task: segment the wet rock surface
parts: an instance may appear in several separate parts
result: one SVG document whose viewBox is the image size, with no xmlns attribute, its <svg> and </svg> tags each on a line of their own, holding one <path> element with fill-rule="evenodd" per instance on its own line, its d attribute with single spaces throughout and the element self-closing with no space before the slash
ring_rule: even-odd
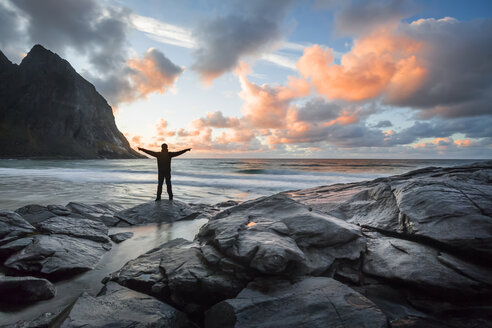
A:
<svg viewBox="0 0 492 328">
<path fill-rule="evenodd" d="M 168 305 L 149 296 L 129 289 L 110 281 L 96 298 L 85 293 L 76 301 L 68 315 L 61 325 L 62 328 L 83 327 L 162 327 L 183 328 L 191 326 L 185 314 Z"/>
<path fill-rule="evenodd" d="M 248 327 L 303 327 L 307 328 L 312 327 L 367 327 L 382 328 L 387 326 L 387 319 L 380 309 L 368 299 L 345 285 L 331 278 L 319 277 L 307 277 L 294 282 L 290 281 L 270 278 L 264 279 L 258 279 L 251 283 L 234 298 L 223 301 L 215 305 L 206 313 L 205 322 L 205 327 L 209 328 Z"/>
<path fill-rule="evenodd" d="M 358 225 L 374 228 L 385 232 L 399 234 L 401 238 L 410 238 L 439 243 L 446 247 L 489 260 L 492 259 L 492 161 L 467 166 L 444 168 L 427 168 L 414 171 L 401 175 L 364 182 L 313 188 L 299 191 L 285 192 L 288 196 L 319 211 Z"/>
<path fill-rule="evenodd" d="M 105 252 L 111 248 L 111 243 L 102 243 L 87 239 L 58 234 L 51 235 L 35 235 L 31 244 L 6 259 L 3 265 L 8 268 L 24 274 L 37 274 L 45 276 L 47 275 L 59 278 L 72 275 L 81 272 L 93 269 Z"/>
<path fill-rule="evenodd" d="M 18 214 L 12 211 L 0 210 L 0 245 L 7 243 L 14 240 L 32 233 L 35 231 L 35 228 L 24 219 Z"/>
<path fill-rule="evenodd" d="M 53 217 L 37 225 L 37 229 L 43 233 L 68 235 L 74 237 L 82 238 L 99 242 L 105 243 L 109 242 L 108 229 L 102 222 L 93 221 L 93 220 L 68 217 Z"/>
<path fill-rule="evenodd" d="M 34 277 L 0 277 L 0 305 L 27 304 L 37 301 L 51 298 L 55 296 L 56 290 L 54 285 L 47 280 Z"/>
</svg>

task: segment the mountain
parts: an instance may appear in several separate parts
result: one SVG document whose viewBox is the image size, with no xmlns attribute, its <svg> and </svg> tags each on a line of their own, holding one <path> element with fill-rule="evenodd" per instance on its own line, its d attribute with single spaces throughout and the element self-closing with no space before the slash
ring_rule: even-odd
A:
<svg viewBox="0 0 492 328">
<path fill-rule="evenodd" d="M 13 64 L 0 50 L 0 158 L 20 158 L 31 157 L 54 158 L 137 158 L 143 157 L 131 148 L 127 140 L 116 126 L 112 110 L 105 99 L 98 93 L 94 86 L 77 73 L 67 61 L 40 45 L 35 45 L 19 65 Z"/>
</svg>

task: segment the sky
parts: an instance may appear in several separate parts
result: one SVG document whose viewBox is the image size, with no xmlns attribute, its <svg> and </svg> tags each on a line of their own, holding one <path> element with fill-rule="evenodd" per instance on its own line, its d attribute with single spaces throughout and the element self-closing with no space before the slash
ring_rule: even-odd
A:
<svg viewBox="0 0 492 328">
<path fill-rule="evenodd" d="M 272 0 L 225 1 L 215 0 L 106 0 L 0 0 L 0 49 L 13 63 L 19 63 L 35 44 L 40 44 L 63 57 L 104 96 L 112 107 L 117 125 L 133 146 L 158 150 L 164 141 L 171 150 L 193 148 L 188 157 L 303 158 L 492 158 L 492 1 L 462 0 L 314 0 L 310 1 Z"/>
</svg>

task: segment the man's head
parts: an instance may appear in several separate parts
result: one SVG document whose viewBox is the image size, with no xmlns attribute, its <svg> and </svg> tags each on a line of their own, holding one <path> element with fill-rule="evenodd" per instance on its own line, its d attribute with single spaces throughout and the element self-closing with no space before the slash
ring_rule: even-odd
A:
<svg viewBox="0 0 492 328">
<path fill-rule="evenodd" d="M 164 142 L 161 146 L 162 151 L 165 152 L 163 151 L 168 151 L 168 145 L 165 143 Z"/>
</svg>

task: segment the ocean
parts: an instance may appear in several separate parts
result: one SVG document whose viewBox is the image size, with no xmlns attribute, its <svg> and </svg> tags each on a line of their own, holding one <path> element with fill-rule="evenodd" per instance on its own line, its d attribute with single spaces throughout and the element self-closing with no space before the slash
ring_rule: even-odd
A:
<svg viewBox="0 0 492 328">
<path fill-rule="evenodd" d="M 190 203 L 198 203 L 213 204 L 228 200 L 242 201 L 283 191 L 307 188 L 316 186 L 360 181 L 398 174 L 422 167 L 433 166 L 443 167 L 471 163 L 480 160 L 427 160 L 349 159 L 199 159 L 177 158 L 172 161 L 172 180 L 175 199 Z M 73 201 L 91 204 L 105 202 L 113 202 L 129 207 L 153 200 L 155 196 L 157 180 L 156 159 L 120 160 L 13 160 L 0 160 L 0 209 L 15 209 L 30 204 L 46 205 L 55 204 L 65 205 L 69 202 Z M 164 186 L 163 198 L 167 197 Z"/>
</svg>

